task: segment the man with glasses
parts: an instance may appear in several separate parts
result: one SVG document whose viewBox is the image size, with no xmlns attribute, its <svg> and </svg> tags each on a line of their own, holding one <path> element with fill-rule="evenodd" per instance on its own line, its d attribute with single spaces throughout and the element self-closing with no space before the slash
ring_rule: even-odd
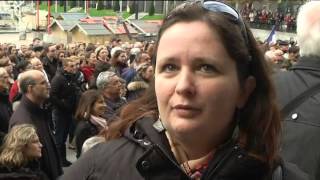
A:
<svg viewBox="0 0 320 180">
<path fill-rule="evenodd" d="M 105 113 L 104 112 L 104 117 L 108 120 L 114 120 L 120 111 L 121 107 L 126 103 L 126 100 L 121 97 L 121 91 L 122 86 L 120 78 L 116 75 L 116 73 L 109 71 L 104 71 L 99 74 L 97 78 L 96 83 L 98 90 L 100 90 L 104 98 L 107 105 L 107 109 Z"/>
<path fill-rule="evenodd" d="M 57 179 L 58 176 L 62 174 L 62 169 L 59 160 L 58 152 L 50 129 L 49 124 L 51 120 L 51 115 L 44 106 L 45 102 L 49 97 L 50 86 L 47 81 L 42 72 L 37 70 L 30 70 L 21 74 L 19 81 L 20 90 L 22 94 L 22 98 L 17 110 L 13 113 L 11 118 L 9 122 L 9 128 L 19 124 L 31 124 L 35 126 L 37 130 L 37 133 L 40 139 L 41 144 L 43 144 L 42 152 L 42 156 L 40 159 L 40 166 L 41 170 L 45 172 L 48 177 L 52 180 Z"/>
<path fill-rule="evenodd" d="M 58 150 L 59 150 L 62 166 L 66 167 L 72 164 L 66 158 L 66 140 L 69 132 L 72 125 L 73 118 L 72 118 L 76 108 L 76 104 L 78 99 L 80 95 L 80 91 L 76 83 L 76 75 L 75 77 L 76 69 L 76 62 L 71 58 L 64 58 L 62 61 L 62 66 L 63 70 L 56 73 L 51 82 L 51 91 L 50 93 L 52 105 L 53 103 L 52 114 L 53 121 L 55 124 L 55 136 Z"/>
</svg>

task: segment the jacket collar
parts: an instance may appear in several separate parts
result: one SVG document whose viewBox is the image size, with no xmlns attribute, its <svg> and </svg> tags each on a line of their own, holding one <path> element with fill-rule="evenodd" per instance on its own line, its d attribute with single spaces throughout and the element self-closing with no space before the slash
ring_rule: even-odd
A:
<svg viewBox="0 0 320 180">
<path fill-rule="evenodd" d="M 171 151 L 169 143 L 165 135 L 165 131 L 155 126 L 156 120 L 149 118 L 144 118 L 137 121 L 129 128 L 125 132 L 124 136 L 138 144 L 145 149 L 145 153 L 140 157 L 136 164 L 138 170 L 142 176 L 150 176 L 153 172 L 157 172 L 160 168 L 165 168 L 167 173 L 172 175 L 180 179 L 189 179 L 189 177 L 184 173 L 175 159 L 173 154 Z M 255 158 L 247 154 L 247 152 L 243 149 L 231 138 L 231 139 L 219 147 L 215 153 L 213 160 L 209 163 L 207 171 L 202 175 L 206 178 L 202 179 L 211 179 L 214 177 L 221 175 L 226 175 L 226 177 L 230 177 L 234 174 L 236 174 L 240 177 L 248 177 L 248 179 L 255 177 L 262 177 L 266 175 L 268 171 L 267 165 Z M 253 174 L 251 169 L 255 171 Z"/>
<path fill-rule="evenodd" d="M 318 56 L 302 56 L 297 63 L 290 68 L 290 70 L 300 70 L 304 69 L 305 70 L 320 71 L 320 57 Z"/>
<path fill-rule="evenodd" d="M 131 140 L 132 140 L 139 143 L 140 145 L 141 140 L 147 141 L 151 141 L 154 145 L 155 144 L 159 145 L 161 149 L 165 150 L 172 158 L 174 157 L 170 149 L 170 146 L 164 131 L 160 131 L 155 128 L 154 124 L 158 121 L 152 118 L 147 117 L 137 121 L 129 128 L 125 131 L 124 135 Z"/>
<path fill-rule="evenodd" d="M 30 111 L 36 113 L 41 111 L 42 110 L 40 106 L 40 105 L 37 104 L 33 102 L 27 97 L 24 95 L 23 95 L 21 100 L 21 104 L 22 104 Z"/>
</svg>

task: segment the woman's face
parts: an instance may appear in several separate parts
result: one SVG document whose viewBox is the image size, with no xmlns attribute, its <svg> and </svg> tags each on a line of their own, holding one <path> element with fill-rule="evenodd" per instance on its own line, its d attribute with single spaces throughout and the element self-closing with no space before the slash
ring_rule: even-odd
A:
<svg viewBox="0 0 320 180">
<path fill-rule="evenodd" d="M 118 61 L 122 63 L 126 64 L 127 58 L 127 56 L 125 52 L 124 52 L 120 54 L 118 58 Z"/>
<path fill-rule="evenodd" d="M 6 70 L 8 74 L 11 74 L 13 71 L 13 64 L 9 58 L 8 57 L 2 57 L 7 59 L 6 60 L 5 59 L 3 64 L 5 64 L 3 66 Z"/>
<path fill-rule="evenodd" d="M 11 54 L 16 54 L 17 52 L 16 47 L 12 47 L 11 52 Z"/>
<path fill-rule="evenodd" d="M 43 146 L 42 145 L 40 142 L 38 137 L 31 142 L 27 144 L 25 149 L 24 151 L 24 155 L 29 159 L 36 159 L 41 157 L 42 155 L 41 150 Z"/>
<path fill-rule="evenodd" d="M 8 73 L 6 72 L 8 71 L 4 71 L 4 72 L 0 74 L 0 91 L 6 90 L 6 91 L 10 89 L 10 83 L 9 79 L 10 77 Z"/>
<path fill-rule="evenodd" d="M 101 50 L 99 54 L 100 61 L 101 60 L 106 60 L 107 56 L 108 56 L 108 52 L 106 48 L 105 48 Z"/>
<path fill-rule="evenodd" d="M 149 80 L 147 81 L 151 81 L 153 76 L 153 67 L 150 65 L 143 74 L 144 79 Z"/>
<path fill-rule="evenodd" d="M 63 53 L 59 53 L 58 58 L 61 59 L 65 58 L 65 54 Z"/>
<path fill-rule="evenodd" d="M 219 36 L 214 29 L 210 29 L 204 22 L 196 21 L 188 23 L 178 23 L 172 26 L 165 31 L 160 40 L 157 52 L 157 57 L 155 71 L 155 89 L 160 117 L 165 127 L 172 136 L 182 143 L 202 143 L 206 146 L 214 146 L 223 141 L 231 130 L 235 108 L 244 105 L 245 99 L 239 85 L 237 74 L 235 61 L 231 59 L 223 45 Z"/>
<path fill-rule="evenodd" d="M 102 96 L 98 98 L 96 102 L 95 102 L 93 106 L 92 113 L 95 116 L 100 116 L 106 111 L 106 107 L 107 107 L 103 97 Z"/>
<path fill-rule="evenodd" d="M 96 64 L 97 63 L 96 54 L 95 53 L 91 53 L 89 59 L 89 64 Z"/>
</svg>

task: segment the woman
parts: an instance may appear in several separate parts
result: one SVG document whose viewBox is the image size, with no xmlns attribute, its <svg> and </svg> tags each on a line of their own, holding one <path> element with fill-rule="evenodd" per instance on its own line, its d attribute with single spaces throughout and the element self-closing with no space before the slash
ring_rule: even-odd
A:
<svg viewBox="0 0 320 180">
<path fill-rule="evenodd" d="M 139 65 L 137 69 L 137 72 L 132 81 L 128 83 L 127 88 L 127 100 L 130 101 L 135 99 L 141 96 L 149 86 L 149 84 L 152 80 L 153 76 L 153 68 L 151 64 L 147 63 L 142 63 L 144 64 Z"/>
<path fill-rule="evenodd" d="M 110 125 L 107 135 L 108 142 L 100 144 L 94 147 L 69 169 L 65 173 L 62 179 L 167 179 L 210 179 L 233 180 L 244 179 L 257 180 L 272 179 L 274 169 L 279 166 L 278 149 L 278 141 L 280 129 L 279 111 L 276 105 L 274 91 L 266 64 L 250 30 L 243 22 L 236 11 L 225 4 L 213 1 L 208 1 L 202 4 L 198 3 L 186 3 L 181 5 L 166 16 L 160 29 L 153 62 L 154 68 L 154 82 L 147 91 L 142 98 L 133 101 L 121 111 L 121 121 Z"/>
<path fill-rule="evenodd" d="M 6 136 L 3 144 L 1 149 L 0 158 L 0 179 L 8 180 L 12 179 L 17 180 L 19 179 L 24 180 L 43 180 L 47 179 L 46 175 L 41 171 L 38 160 L 41 156 L 42 145 L 40 142 L 35 129 L 32 125 L 28 124 L 24 124 L 20 125 L 17 125 L 12 128 Z"/>
<path fill-rule="evenodd" d="M 109 50 L 108 52 L 107 48 L 103 47 L 99 47 L 101 48 L 97 48 L 96 51 L 96 55 L 98 62 L 103 63 L 104 63 L 109 61 L 108 54 L 109 56 Z"/>
<path fill-rule="evenodd" d="M 63 61 L 61 60 L 66 57 L 66 51 L 62 50 L 59 50 L 57 53 L 57 59 L 58 57 L 59 61 Z"/>
<path fill-rule="evenodd" d="M 81 71 L 84 75 L 85 81 L 88 82 L 89 82 L 93 75 L 96 62 L 97 62 L 96 55 L 94 52 L 88 52 L 86 55 L 86 62 L 80 69 Z"/>
<path fill-rule="evenodd" d="M 78 107 L 75 114 L 75 119 L 79 121 L 76 128 L 75 135 L 76 148 L 77 152 L 77 157 L 80 157 L 81 153 L 82 146 L 85 140 L 89 138 L 98 134 L 107 127 L 107 122 L 102 116 L 106 110 L 106 105 L 104 101 L 103 97 L 99 91 L 95 90 L 89 90 L 85 92 L 81 96 Z"/>
<path fill-rule="evenodd" d="M 127 65 L 127 56 L 125 51 L 121 49 L 118 49 L 117 51 L 116 49 L 114 53 L 112 53 L 111 64 L 111 71 L 115 72 L 120 78 L 121 76 L 121 74 L 125 71 L 128 66 Z"/>
</svg>

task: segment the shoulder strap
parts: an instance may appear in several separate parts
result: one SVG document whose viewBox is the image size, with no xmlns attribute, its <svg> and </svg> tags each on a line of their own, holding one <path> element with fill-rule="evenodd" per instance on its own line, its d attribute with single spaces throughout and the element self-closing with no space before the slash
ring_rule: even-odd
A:
<svg viewBox="0 0 320 180">
<path fill-rule="evenodd" d="M 320 83 L 319 83 L 308 89 L 300 94 L 287 104 L 284 107 L 281 112 L 282 112 L 283 117 L 284 117 L 288 116 L 290 112 L 300 105 L 302 103 L 308 98 L 314 95 L 318 92 L 319 92 L 320 88 Z"/>
</svg>

